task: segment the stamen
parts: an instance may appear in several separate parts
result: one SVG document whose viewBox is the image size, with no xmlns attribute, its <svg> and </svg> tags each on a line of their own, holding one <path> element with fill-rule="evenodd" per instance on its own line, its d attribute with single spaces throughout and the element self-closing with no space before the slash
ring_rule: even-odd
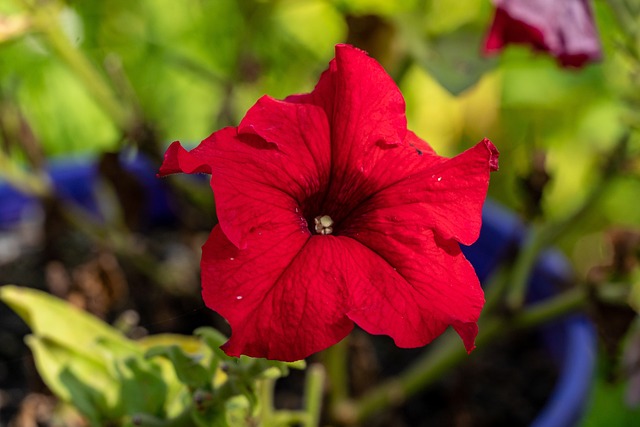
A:
<svg viewBox="0 0 640 427">
<path fill-rule="evenodd" d="M 318 216 L 314 218 L 315 228 L 316 233 L 326 235 L 332 234 L 333 230 L 332 224 L 334 223 L 330 216 L 326 215 L 322 216 Z"/>
</svg>

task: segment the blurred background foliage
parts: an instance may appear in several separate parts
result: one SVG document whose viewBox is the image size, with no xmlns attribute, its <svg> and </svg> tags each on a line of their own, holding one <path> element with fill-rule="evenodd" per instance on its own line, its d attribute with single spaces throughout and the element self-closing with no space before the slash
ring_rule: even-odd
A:
<svg viewBox="0 0 640 427">
<path fill-rule="evenodd" d="M 139 151 L 157 161 L 172 140 L 195 144 L 220 127 L 236 125 L 250 106 L 264 93 L 278 98 L 310 90 L 334 53 L 334 44 L 346 41 L 363 49 L 379 60 L 399 85 L 406 99 L 409 127 L 443 155 L 453 156 L 486 136 L 501 150 L 500 172 L 493 175 L 489 195 L 535 224 L 558 219 L 580 205 L 599 181 L 609 153 L 624 134 L 630 134 L 630 156 L 611 179 L 604 195 L 556 242 L 573 261 L 579 280 L 586 281 L 594 268 L 612 262 L 615 252 L 612 229 L 640 233 L 640 212 L 636 201 L 640 193 L 639 125 L 637 60 L 622 47 L 624 24 L 615 13 L 615 2 L 594 1 L 594 11 L 603 46 L 604 60 L 579 70 L 560 68 L 552 58 L 523 47 L 508 47 L 499 57 L 483 58 L 481 49 L 494 9 L 490 1 L 464 0 L 303 0 L 104 0 L 100 1 L 56 0 L 3 0 L 0 4 L 0 178 L 13 182 L 28 179 L 15 170 L 37 171 L 59 157 L 102 157 L 106 152 Z"/>
<path fill-rule="evenodd" d="M 435 0 L 385 2 L 369 0 L 183 1 L 178 3 L 165 0 L 78 2 L 43 1 L 29 6 L 29 1 L 7 0 L 0 5 L 4 29 L 0 35 L 0 93 L 3 115 L 3 143 L 12 156 L 21 156 L 20 132 L 29 132 L 44 157 L 91 155 L 132 146 L 158 154 L 171 140 L 198 142 L 215 129 L 236 123 L 262 93 L 278 97 L 309 91 L 333 54 L 333 45 L 346 41 L 364 49 L 377 58 L 396 79 L 406 98 L 409 126 L 444 155 L 452 156 L 486 135 L 500 147 L 503 156 L 502 171 L 492 182 L 492 195 L 515 210 L 524 210 L 519 179 L 532 172 L 543 153 L 551 180 L 540 203 L 543 215 L 556 216 L 578 203 L 593 180 L 601 157 L 623 133 L 621 93 L 631 90 L 615 45 L 617 27 L 606 4 L 598 2 L 594 5 L 607 60 L 579 71 L 559 68 L 550 57 L 532 53 L 525 47 L 511 47 L 498 59 L 481 57 L 480 50 L 493 9 L 490 2 L 463 0 L 450 4 Z M 640 212 L 624 200 L 639 190 L 637 179 L 619 181 L 593 220 L 638 225 Z M 93 74 L 84 73 L 67 50 L 77 50 L 87 60 Z M 23 31 L 10 32 L 10 20 L 26 20 Z"/>
</svg>

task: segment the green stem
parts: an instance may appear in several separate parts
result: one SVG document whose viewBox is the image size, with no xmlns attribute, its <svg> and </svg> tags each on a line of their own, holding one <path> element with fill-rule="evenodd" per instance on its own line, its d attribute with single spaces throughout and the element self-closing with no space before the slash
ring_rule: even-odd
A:
<svg viewBox="0 0 640 427">
<path fill-rule="evenodd" d="M 338 420 L 346 424 L 354 424 L 361 423 L 377 411 L 390 406 L 397 406 L 416 393 L 434 382 L 447 370 L 452 368 L 466 358 L 466 353 L 458 338 L 452 332 L 440 338 L 440 345 L 433 347 L 430 352 L 418 360 L 399 376 L 385 381 L 355 401 L 343 401 L 339 403 L 333 413 Z M 476 345 L 485 344 L 497 336 L 509 331 L 538 325 L 580 308 L 587 302 L 587 292 L 580 288 L 576 288 L 544 301 L 523 310 L 518 314 L 508 319 L 493 317 L 480 323 L 480 331 L 476 339 Z"/>
<path fill-rule="evenodd" d="M 275 381 L 271 379 L 265 379 L 257 382 L 258 393 L 259 397 L 260 405 L 260 419 L 264 421 L 265 426 L 269 426 L 274 415 L 274 405 L 273 400 Z"/>
<path fill-rule="evenodd" d="M 29 7 L 33 17 L 35 26 L 41 31 L 45 39 L 54 52 L 60 57 L 82 82 L 102 109 L 113 121 L 121 131 L 126 132 L 130 129 L 132 121 L 129 112 L 118 99 L 110 86 L 85 55 L 72 44 L 60 26 L 56 13 L 56 6 L 45 4 L 32 5 L 27 2 L 23 2 Z"/>
<path fill-rule="evenodd" d="M 493 273 L 483 285 L 485 292 L 485 304 L 483 308 L 483 316 L 486 316 L 491 313 L 503 303 L 503 296 L 510 282 L 512 267 L 513 269 L 512 263 L 504 263 L 504 265 L 500 265 L 495 273 Z"/>
<path fill-rule="evenodd" d="M 348 376 L 348 336 L 342 341 L 324 351 L 324 363 L 327 373 L 329 384 L 329 406 L 331 411 L 340 402 L 344 401 L 349 396 Z"/>
<path fill-rule="evenodd" d="M 580 287 L 575 287 L 565 292 L 560 294 L 555 297 L 545 301 L 538 303 L 523 311 L 517 316 L 513 318 L 512 327 L 521 329 L 539 325 L 551 319 L 557 318 L 564 314 L 581 309 L 588 301 L 588 294 L 586 290 Z"/>
<path fill-rule="evenodd" d="M 506 304 L 508 308 L 514 311 L 521 307 L 524 302 L 528 282 L 533 268 L 540 252 L 546 245 L 548 226 L 532 225 L 522 250 L 517 259 L 512 272 L 512 276 L 510 281 L 511 285 L 506 296 Z"/>
<path fill-rule="evenodd" d="M 308 369 L 306 376 L 305 391 L 305 410 L 307 414 L 307 420 L 306 427 L 318 427 L 320 423 L 320 418 L 322 410 L 323 393 L 326 376 L 325 368 L 319 364 L 312 364 Z"/>
</svg>

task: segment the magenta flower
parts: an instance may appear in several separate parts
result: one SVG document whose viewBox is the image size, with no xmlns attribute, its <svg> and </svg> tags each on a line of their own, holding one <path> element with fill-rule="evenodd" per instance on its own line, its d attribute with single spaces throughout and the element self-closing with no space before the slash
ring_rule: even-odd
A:
<svg viewBox="0 0 640 427">
<path fill-rule="evenodd" d="M 264 96 L 251 108 L 238 126 L 217 131 L 188 153 L 177 141 L 168 148 L 160 173 L 210 173 L 219 222 L 203 247 L 202 266 L 203 297 L 207 305 L 229 321 L 233 333 L 223 348 L 226 353 L 290 361 L 300 359 L 340 342 L 356 324 L 370 333 L 390 335 L 399 347 L 418 347 L 429 343 L 451 325 L 459 333 L 468 351 L 472 351 L 484 297 L 473 268 L 460 251 L 458 242 L 469 245 L 477 239 L 481 224 L 481 212 L 491 171 L 498 168 L 498 151 L 488 139 L 452 159 L 437 156 L 428 144 L 406 129 L 405 106 L 401 92 L 379 64 L 360 50 L 339 44 L 334 58 L 311 94 L 292 96 L 283 101 Z"/>
<path fill-rule="evenodd" d="M 527 44 L 539 51 L 546 51 L 556 58 L 561 65 L 567 67 L 582 67 L 586 63 L 600 60 L 602 56 L 600 42 L 590 6 L 588 0 L 492 0 L 496 6 L 496 12 L 484 46 L 485 53 L 493 53 L 501 51 L 507 44 Z"/>
</svg>

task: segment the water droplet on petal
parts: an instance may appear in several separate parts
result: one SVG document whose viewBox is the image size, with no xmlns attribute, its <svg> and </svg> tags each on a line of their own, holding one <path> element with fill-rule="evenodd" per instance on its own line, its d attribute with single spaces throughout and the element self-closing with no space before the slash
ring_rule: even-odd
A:
<svg viewBox="0 0 640 427">
<path fill-rule="evenodd" d="M 236 295 L 236 299 L 239 300 L 243 299 L 243 296 L 238 295 L 237 297 Z"/>
<path fill-rule="evenodd" d="M 442 179 L 442 177 L 438 177 L 437 180 L 439 183 Z"/>
<path fill-rule="evenodd" d="M 234 257 L 230 257 L 229 259 L 230 261 L 234 261 L 236 259 Z"/>
<path fill-rule="evenodd" d="M 296 214 L 297 213 L 299 212 L 299 208 L 297 206 L 295 209 Z"/>
</svg>

